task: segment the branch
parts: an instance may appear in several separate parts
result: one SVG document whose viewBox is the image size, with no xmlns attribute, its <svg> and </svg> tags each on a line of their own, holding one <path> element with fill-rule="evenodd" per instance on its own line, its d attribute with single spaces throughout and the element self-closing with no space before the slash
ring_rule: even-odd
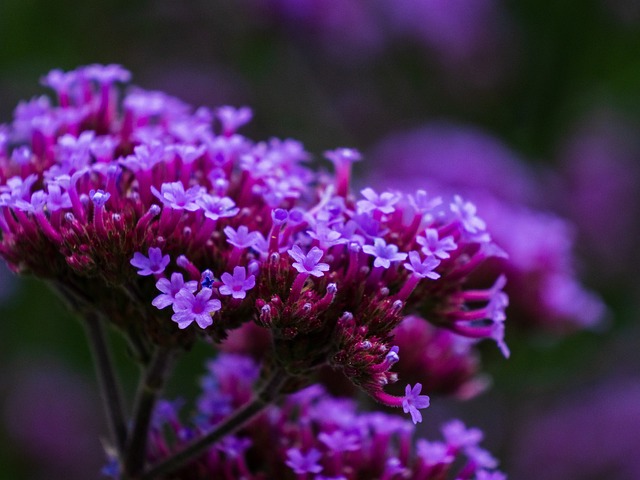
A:
<svg viewBox="0 0 640 480">
<path fill-rule="evenodd" d="M 194 441 L 176 454 L 153 467 L 140 477 L 140 480 L 151 480 L 175 471 L 192 459 L 196 458 L 221 439 L 239 429 L 260 413 L 276 399 L 282 386 L 288 378 L 284 372 L 276 371 L 260 391 L 254 397 L 252 401 L 240 407 L 230 416 L 225 419 L 206 435 Z"/>
<path fill-rule="evenodd" d="M 147 444 L 149 429 L 155 405 L 158 397 L 164 387 L 172 356 L 173 351 L 167 348 L 157 347 L 149 364 L 145 369 L 140 379 L 134 405 L 132 428 L 126 448 L 126 455 L 124 459 L 124 469 L 127 475 L 134 477 L 140 473 L 144 467 L 147 451 Z"/>
<path fill-rule="evenodd" d="M 115 374 L 102 323 L 96 314 L 85 312 L 84 317 L 84 323 L 91 348 L 97 374 L 104 409 L 106 413 L 110 432 L 120 457 L 125 451 L 127 432 L 119 385 Z"/>
</svg>

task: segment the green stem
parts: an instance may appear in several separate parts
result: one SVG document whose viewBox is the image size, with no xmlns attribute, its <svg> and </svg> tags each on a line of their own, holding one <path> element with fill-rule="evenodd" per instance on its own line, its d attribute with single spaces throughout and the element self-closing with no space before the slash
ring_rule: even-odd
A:
<svg viewBox="0 0 640 480">
<path fill-rule="evenodd" d="M 194 441 L 176 454 L 153 467 L 141 476 L 139 480 L 152 480 L 175 471 L 191 460 L 198 457 L 219 440 L 239 429 L 260 413 L 277 398 L 280 390 L 287 379 L 285 372 L 276 371 L 269 380 L 250 402 L 237 409 L 233 414 L 225 419 L 206 435 Z"/>
<path fill-rule="evenodd" d="M 97 314 L 85 312 L 84 317 L 84 323 L 91 348 L 97 374 L 104 409 L 106 413 L 111 436 L 120 457 L 124 454 L 126 445 L 127 431 L 120 389 L 113 366 L 102 323 Z"/>
<path fill-rule="evenodd" d="M 150 425 L 154 408 L 158 397 L 164 387 L 171 362 L 173 351 L 167 348 L 157 347 L 150 362 L 143 372 L 139 384 L 135 400 L 132 427 L 126 449 L 126 455 L 124 459 L 124 470 L 128 476 L 133 478 L 141 472 L 144 467 L 147 453 L 147 443 Z"/>
</svg>

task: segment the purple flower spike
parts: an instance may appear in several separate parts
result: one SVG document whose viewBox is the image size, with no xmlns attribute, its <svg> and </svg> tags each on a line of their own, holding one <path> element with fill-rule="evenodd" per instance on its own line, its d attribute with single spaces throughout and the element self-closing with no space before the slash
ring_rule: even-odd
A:
<svg viewBox="0 0 640 480">
<path fill-rule="evenodd" d="M 329 265 L 325 263 L 319 263 L 319 261 L 322 257 L 324 253 L 320 248 L 314 247 L 305 255 L 298 245 L 294 245 L 292 249 L 288 250 L 289 255 L 296 261 L 292 265 L 299 273 L 306 273 L 316 277 L 322 277 L 325 271 L 329 270 Z"/>
<path fill-rule="evenodd" d="M 170 258 L 169 255 L 162 255 L 162 252 L 160 248 L 151 247 L 148 251 L 148 258 L 139 252 L 135 252 L 133 257 L 130 261 L 131 265 L 139 269 L 138 275 L 145 276 L 162 273 L 170 262 Z"/>
<path fill-rule="evenodd" d="M 219 291 L 221 295 L 232 295 L 233 298 L 240 299 L 244 299 L 246 296 L 246 291 L 252 289 L 255 285 L 255 276 L 253 275 L 246 276 L 246 272 L 245 267 L 236 266 L 232 275 L 226 272 L 222 274 L 221 279 L 224 285 L 220 286 Z"/>
<path fill-rule="evenodd" d="M 433 271 L 441 262 L 433 256 L 428 256 L 423 260 L 420 259 L 420 254 L 416 251 L 409 252 L 409 263 L 405 263 L 404 266 L 409 270 L 414 272 L 414 274 L 421 278 L 427 277 L 434 280 L 439 279 L 441 275 Z"/>
<path fill-rule="evenodd" d="M 184 282 L 183 275 L 175 271 L 171 276 L 171 280 L 164 278 L 160 279 L 156 284 L 156 288 L 162 293 L 152 300 L 152 305 L 159 309 L 162 309 L 174 303 L 177 293 L 183 288 L 193 293 L 197 290 L 198 285 L 198 281 L 192 281 Z"/>
<path fill-rule="evenodd" d="M 189 326 L 194 320 L 203 330 L 211 325 L 213 321 L 211 314 L 221 309 L 221 302 L 217 299 L 211 299 L 212 290 L 208 288 L 204 288 L 195 296 L 189 289 L 183 287 L 176 295 L 173 305 L 174 313 L 172 320 L 178 323 L 179 328 L 183 329 Z"/>
<path fill-rule="evenodd" d="M 423 409 L 428 407 L 430 403 L 429 397 L 425 395 L 420 395 L 422 387 L 421 383 L 416 383 L 413 388 L 408 384 L 405 389 L 405 395 L 402 401 L 402 405 L 404 413 L 410 413 L 413 423 L 416 424 L 422 422 L 422 415 L 419 411 L 419 409 Z"/>
<path fill-rule="evenodd" d="M 374 261 L 374 267 L 381 267 L 388 269 L 392 262 L 405 260 L 407 257 L 407 253 L 398 253 L 398 246 L 391 244 L 387 245 L 385 240 L 381 238 L 374 238 L 374 245 L 364 245 L 362 248 L 363 252 L 376 257 Z"/>
<path fill-rule="evenodd" d="M 286 451 L 288 459 L 285 463 L 297 474 L 316 473 L 322 472 L 323 468 L 318 462 L 322 456 L 321 452 L 314 448 L 310 449 L 306 454 L 302 454 L 298 448 L 292 448 Z"/>
</svg>

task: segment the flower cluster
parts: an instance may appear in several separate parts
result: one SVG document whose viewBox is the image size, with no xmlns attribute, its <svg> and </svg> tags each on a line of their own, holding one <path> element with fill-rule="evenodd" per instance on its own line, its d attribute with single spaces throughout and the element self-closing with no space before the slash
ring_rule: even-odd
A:
<svg viewBox="0 0 640 480">
<path fill-rule="evenodd" d="M 503 338 L 506 301 L 503 276 L 488 288 L 468 290 L 464 286 L 470 274 L 489 257 L 505 255 L 492 240 L 474 205 L 458 196 L 450 198 L 431 197 L 423 189 L 411 194 L 365 188 L 357 195 L 349 191 L 350 164 L 361 156 L 346 147 L 325 154 L 335 165 L 336 175 L 314 171 L 304 164 L 309 156 L 298 141 L 273 139 L 256 143 L 236 132 L 252 115 L 247 108 L 196 109 L 162 93 L 132 89 L 119 103 L 117 83 L 129 80 L 129 73 L 118 66 L 93 65 L 70 72 L 52 71 L 42 81 L 57 93 L 57 106 L 43 96 L 17 106 L 13 124 L 0 129 L 0 252 L 12 269 L 51 280 L 78 308 L 94 308 L 129 335 L 153 345 L 188 347 L 198 336 L 222 342 L 230 331 L 251 320 L 271 333 L 273 349 L 268 359 L 293 377 L 308 378 L 310 372 L 325 364 L 343 371 L 352 382 L 386 405 L 404 408 L 416 422 L 425 403 L 418 386 L 408 387 L 409 397 L 387 395 L 382 388 L 398 378 L 390 369 L 399 359 L 391 334 L 406 314 L 414 310 L 434 324 L 471 339 L 493 338 L 507 356 Z"/>
<path fill-rule="evenodd" d="M 506 290 L 511 301 L 508 312 L 514 326 L 538 329 L 558 334 L 596 326 L 606 317 L 606 307 L 600 298 L 581 283 L 575 268 L 575 256 L 576 244 L 573 226 L 566 220 L 551 212 L 542 210 L 544 186 L 535 173 L 518 160 L 515 154 L 494 138 L 482 132 L 468 127 L 439 123 L 433 123 L 420 128 L 391 135 L 379 143 L 372 153 L 373 160 L 381 162 L 392 154 L 396 161 L 394 170 L 377 179 L 387 186 L 414 187 L 417 179 L 433 191 L 444 192 L 462 192 L 480 207 L 488 225 L 487 229 L 508 255 L 485 265 L 478 274 L 492 276 L 496 270 L 505 274 L 509 281 Z"/>
<path fill-rule="evenodd" d="M 314 385 L 289 396 L 281 407 L 273 407 L 238 432 L 213 446 L 203 455 L 170 478 L 209 479 L 307 479 L 312 480 L 345 479 L 393 479 L 410 478 L 415 480 L 458 479 L 499 480 L 507 478 L 495 469 L 498 462 L 479 445 L 483 435 L 477 428 L 468 428 L 459 420 L 450 421 L 442 427 L 443 440 L 433 441 L 415 437 L 415 428 L 411 423 L 392 415 L 381 413 L 359 413 L 354 402 L 348 399 L 329 396 L 320 386 Z M 157 460 L 179 450 L 188 439 L 196 438 L 216 426 L 230 411 L 246 402 L 250 395 L 252 383 L 258 378 L 258 365 L 246 357 L 224 354 L 209 363 L 209 372 L 202 382 L 203 390 L 192 426 L 183 424 L 178 415 L 179 403 L 163 401 L 156 410 L 152 434 L 153 442 L 150 454 Z"/>
</svg>

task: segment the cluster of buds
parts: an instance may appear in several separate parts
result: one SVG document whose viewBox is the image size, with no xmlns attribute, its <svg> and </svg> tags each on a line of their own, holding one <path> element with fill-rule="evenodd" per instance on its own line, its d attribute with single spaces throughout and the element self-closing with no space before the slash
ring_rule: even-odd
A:
<svg viewBox="0 0 640 480">
<path fill-rule="evenodd" d="M 428 402 L 417 384 L 399 398 L 384 392 L 382 387 L 398 378 L 390 369 L 400 358 L 392 333 L 407 313 L 415 311 L 435 325 L 474 340 L 493 339 L 507 356 L 504 340 L 504 276 L 487 289 L 464 289 L 469 275 L 489 257 L 505 255 L 492 240 L 474 205 L 455 195 L 449 199 L 429 196 L 422 189 L 411 195 L 365 188 L 356 195 L 349 190 L 351 163 L 361 158 L 356 151 L 342 148 L 324 154 L 336 166 L 334 175 L 305 166 L 308 155 L 298 141 L 273 139 L 256 143 L 236 132 L 252 115 L 247 108 L 192 109 L 178 100 L 158 92 L 130 90 L 120 103 L 116 84 L 128 80 L 130 74 L 118 66 L 93 65 L 70 72 L 53 71 L 42 80 L 58 94 L 57 106 L 43 96 L 17 106 L 13 124 L 0 128 L 0 253 L 14 271 L 30 273 L 50 281 L 81 308 L 94 308 L 129 335 L 151 345 L 188 348 L 198 336 L 221 343 L 231 330 L 251 321 L 270 332 L 273 348 L 266 361 L 303 380 L 323 364 L 341 370 L 358 386 L 385 405 L 402 407 L 416 422 Z"/>
<path fill-rule="evenodd" d="M 272 407 L 241 430 L 218 443 L 170 478 L 190 479 L 194 480 L 216 478 L 228 480 L 243 478 L 248 480 L 279 479 L 347 480 L 369 478 L 392 480 L 406 479 L 423 480 L 451 479 L 504 480 L 506 476 L 495 469 L 498 462 L 479 445 L 483 435 L 479 429 L 468 428 L 459 420 L 448 421 L 442 428 L 443 441 L 415 440 L 415 425 L 395 416 L 382 413 L 359 413 L 353 400 L 329 396 L 320 386 L 315 385 L 290 395 L 281 407 Z M 179 418 L 180 402 L 161 401 L 155 413 L 150 454 L 155 461 L 180 450 L 187 441 L 200 436 L 215 427 L 223 418 L 250 398 L 253 383 L 258 377 L 258 366 L 252 359 L 238 355 L 224 354 L 208 364 L 209 372 L 202 382 L 203 389 L 192 425 L 186 425 Z M 107 467 L 106 471 L 117 475 L 117 470 Z"/>
</svg>

